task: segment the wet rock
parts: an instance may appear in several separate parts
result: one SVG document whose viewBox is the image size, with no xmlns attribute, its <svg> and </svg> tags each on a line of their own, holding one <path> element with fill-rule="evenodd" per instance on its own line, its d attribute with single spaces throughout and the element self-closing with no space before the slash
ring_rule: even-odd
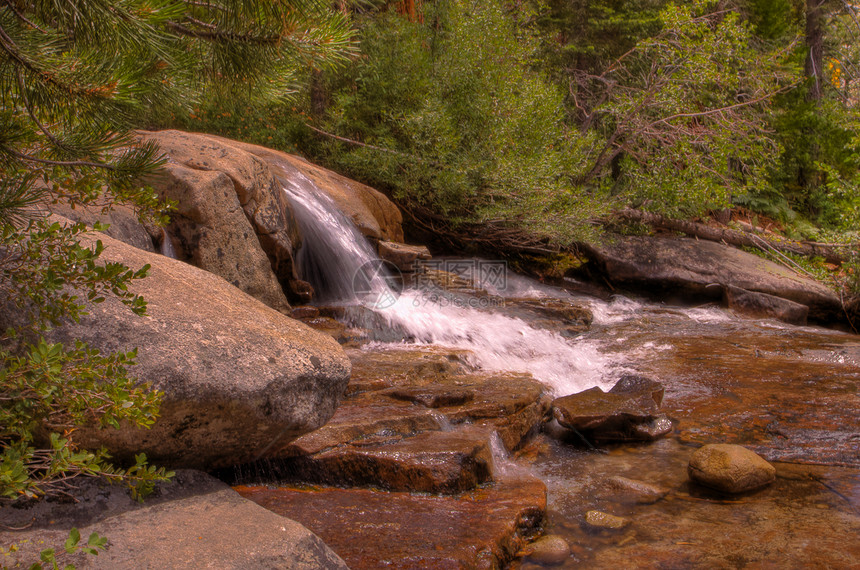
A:
<svg viewBox="0 0 860 570">
<path fill-rule="evenodd" d="M 380 258 L 391 263 L 402 272 L 413 272 L 415 269 L 415 262 L 418 260 L 424 260 L 431 259 L 430 252 L 426 246 L 417 246 L 381 240 L 378 244 L 377 249 Z"/>
<path fill-rule="evenodd" d="M 595 510 L 591 510 L 586 513 L 585 521 L 588 526 L 595 529 L 619 530 L 625 528 L 632 522 L 630 519 Z"/>
<path fill-rule="evenodd" d="M 346 325 L 336 320 L 329 317 L 318 317 L 306 318 L 301 319 L 302 322 L 308 326 L 316 330 L 332 336 L 334 339 L 339 340 L 346 329 Z"/>
<path fill-rule="evenodd" d="M 757 489 L 772 483 L 775 479 L 775 468 L 757 454 L 739 445 L 727 444 L 708 444 L 696 450 L 690 459 L 688 467 L 688 473 L 691 479 L 703 485 L 729 493 L 740 493 Z"/>
<path fill-rule="evenodd" d="M 572 300 L 547 297 L 549 298 L 505 298 L 505 312 L 517 317 L 532 321 L 536 317 L 548 317 L 553 320 L 569 325 L 582 327 L 585 331 L 591 324 L 593 320 L 593 314 L 590 309 Z"/>
<path fill-rule="evenodd" d="M 492 480 L 493 462 L 489 441 L 490 435 L 487 431 L 470 427 L 461 427 L 451 431 L 430 431 L 388 442 L 374 443 L 374 439 L 360 440 L 313 455 L 299 456 L 270 464 L 271 476 L 280 481 L 356 487 L 367 486 L 395 491 L 406 491 L 450 494 L 465 491 Z"/>
<path fill-rule="evenodd" d="M 602 434 L 603 438 L 608 439 L 616 439 L 622 441 L 632 440 L 653 441 L 669 433 L 673 430 L 674 426 L 673 422 L 666 416 L 659 416 L 648 422 L 635 423 L 629 426 L 627 430 L 620 431 L 616 436 L 610 437 L 610 434 Z"/>
<path fill-rule="evenodd" d="M 317 307 L 309 306 L 300 306 L 292 309 L 290 316 L 295 319 L 299 320 L 306 319 L 315 318 L 320 316 L 320 312 Z"/>
<path fill-rule="evenodd" d="M 475 399 L 475 392 L 465 389 L 448 388 L 435 386 L 425 386 L 427 387 L 405 388 L 394 389 L 386 392 L 387 395 L 393 398 L 417 403 L 429 408 L 437 408 L 463 405 Z"/>
<path fill-rule="evenodd" d="M 634 398 L 638 398 L 650 394 L 650 396 L 658 407 L 662 405 L 664 394 L 664 388 L 662 384 L 646 377 L 635 375 L 623 375 L 610 390 L 608 393 L 624 395 Z"/>
<path fill-rule="evenodd" d="M 806 305 L 772 295 L 752 291 L 729 285 L 724 288 L 724 301 L 729 308 L 737 312 L 750 316 L 762 318 L 772 318 L 794 325 L 806 325 L 810 307 Z"/>
<path fill-rule="evenodd" d="M 553 535 L 548 535 L 541 538 L 529 545 L 526 551 L 529 559 L 540 564 L 552 566 L 562 564 L 570 558 L 571 550 L 568 542 L 559 536 Z"/>
<path fill-rule="evenodd" d="M 383 492 L 366 489 L 321 488 L 317 489 L 246 487 L 235 488 L 241 495 L 281 515 L 293 518 L 317 534 L 354 570 L 386 568 L 410 569 L 417 568 L 500 568 L 509 562 L 541 524 L 546 507 L 546 488 L 542 482 L 533 478 L 507 478 L 493 484 L 455 496 L 433 496 L 396 492 Z"/>
<path fill-rule="evenodd" d="M 607 393 L 597 387 L 575 394 L 556 399 L 552 404 L 553 415 L 560 425 L 566 428 L 587 432 L 596 439 L 605 441 L 628 440 L 653 440 L 672 430 L 672 422 L 659 414 L 658 409 L 663 396 L 663 388 L 658 382 L 642 377 L 629 375 L 624 377 Z"/>
<path fill-rule="evenodd" d="M 314 534 L 302 525 L 248 501 L 221 482 L 198 472 L 179 472 L 173 482 L 159 485 L 156 493 L 141 504 L 130 499 L 123 488 L 88 481 L 78 504 L 46 504 L 39 521 L 33 520 L 39 513 L 31 513 L 29 509 L 15 509 L 31 527 L 26 531 L 9 532 L 0 527 L 0 542 L 4 547 L 14 542 L 19 548 L 3 557 L 3 564 L 16 567 L 16 562 L 29 566 L 43 548 L 53 547 L 60 551 L 72 527 L 77 527 L 84 540 L 94 531 L 108 539 L 108 548 L 95 556 L 74 555 L 67 558 L 63 552 L 59 558 L 80 568 L 106 569 L 161 568 L 193 569 L 212 567 L 235 570 L 251 568 L 289 568 L 297 570 L 346 569 L 346 564 Z M 0 516 L 5 523 L 12 520 Z"/>
<path fill-rule="evenodd" d="M 619 476 L 613 476 L 606 479 L 606 484 L 607 488 L 622 496 L 631 498 L 636 502 L 642 504 L 651 504 L 665 497 L 670 492 L 666 488 L 641 481 Z"/>
<path fill-rule="evenodd" d="M 253 299 L 214 274 L 160 255 L 146 252 L 95 232 L 82 241 L 86 247 L 97 238 L 105 244 L 102 262 L 121 262 L 135 270 L 150 263 L 149 276 L 132 284 L 129 289 L 148 300 L 147 315 L 140 318 L 113 297 L 88 307 L 89 315 L 50 331 L 49 340 L 72 345 L 77 338 L 104 352 L 139 350 L 133 375 L 165 393 L 158 419 L 151 429 L 79 429 L 76 433 L 78 443 L 86 448 L 105 446 L 118 461 L 132 460 L 135 454 L 145 452 L 152 463 L 209 469 L 254 460 L 323 425 L 331 417 L 341 399 L 349 377 L 350 363 L 337 342 Z M 0 328 L 11 326 L 23 316 L 12 310 L 0 310 Z"/>
<path fill-rule="evenodd" d="M 599 247 L 586 246 L 586 254 L 592 261 L 587 266 L 589 271 L 603 275 L 613 284 L 631 287 L 662 298 L 671 295 L 694 300 L 721 299 L 724 286 L 732 286 L 789 300 L 809 307 L 809 319 L 828 321 L 840 318 L 841 304 L 837 295 L 825 286 L 811 279 L 803 277 L 784 267 L 746 252 L 713 242 L 682 238 L 642 237 L 620 237 L 611 244 Z"/>
</svg>

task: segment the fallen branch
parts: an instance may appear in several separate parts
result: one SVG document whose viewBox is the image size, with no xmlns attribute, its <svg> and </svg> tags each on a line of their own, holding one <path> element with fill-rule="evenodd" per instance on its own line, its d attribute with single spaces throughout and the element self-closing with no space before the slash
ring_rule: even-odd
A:
<svg viewBox="0 0 860 570">
<path fill-rule="evenodd" d="M 615 213 L 615 218 L 627 221 L 644 223 L 653 227 L 679 232 L 702 239 L 710 241 L 721 242 L 738 247 L 750 247 L 761 248 L 761 241 L 766 242 L 769 248 L 784 253 L 790 253 L 806 257 L 820 257 L 829 263 L 840 265 L 846 260 L 845 256 L 837 250 L 841 247 L 810 242 L 780 241 L 768 239 L 749 231 L 740 231 L 727 228 L 717 228 L 699 223 L 668 218 L 657 214 L 627 208 Z"/>
</svg>

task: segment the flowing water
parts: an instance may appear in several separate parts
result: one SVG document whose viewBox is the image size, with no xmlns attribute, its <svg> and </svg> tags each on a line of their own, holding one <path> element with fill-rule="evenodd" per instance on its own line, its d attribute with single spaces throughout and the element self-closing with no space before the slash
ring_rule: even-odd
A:
<svg viewBox="0 0 860 570">
<path fill-rule="evenodd" d="M 314 285 L 319 300 L 326 304 L 339 304 L 365 307 L 373 311 L 371 327 L 397 332 L 414 344 L 433 344 L 470 351 L 473 364 L 485 370 L 527 372 L 550 387 L 557 396 L 569 394 L 595 386 L 611 385 L 610 378 L 618 375 L 608 359 L 601 355 L 596 344 L 588 342 L 571 342 L 559 334 L 532 326 L 524 320 L 485 310 L 490 303 L 469 303 L 476 300 L 417 289 L 400 290 L 398 278 L 392 275 L 351 221 L 341 213 L 332 200 L 317 189 L 309 179 L 299 176 L 283 184 L 305 241 L 296 256 L 301 277 Z M 505 291 L 495 291 L 497 299 L 503 293 L 509 296 L 547 296 L 547 290 L 511 276 Z M 368 325 L 367 311 L 356 313 L 351 324 Z"/>
<path fill-rule="evenodd" d="M 321 292 L 325 303 L 355 307 L 343 317 L 353 325 L 389 332 L 388 343 L 369 344 L 367 350 L 415 345 L 440 345 L 468 352 L 471 364 L 484 370 L 526 372 L 547 385 L 557 397 L 596 386 L 607 388 L 624 372 L 633 371 L 662 381 L 666 390 L 663 409 L 675 423 L 674 433 L 656 443 L 606 445 L 600 450 L 540 435 L 511 458 L 497 439 L 492 446 L 496 462 L 503 471 L 528 469 L 546 483 L 549 497 L 546 532 L 564 537 L 572 546 L 572 555 L 562 567 L 731 568 L 860 568 L 860 340 L 855 336 L 818 328 L 789 326 L 773 321 L 744 319 L 716 306 L 680 308 L 642 302 L 620 296 L 604 301 L 570 295 L 565 291 L 509 274 L 505 290 L 494 289 L 489 282 L 477 285 L 496 297 L 570 300 L 589 307 L 595 318 L 589 330 L 572 338 L 540 326 L 536 320 L 468 302 L 459 297 L 400 288 L 359 232 L 308 180 L 300 180 L 285 187 L 306 240 L 298 256 L 301 274 Z M 685 469 L 690 455 L 700 444 L 713 442 L 738 443 L 755 450 L 777 466 L 778 480 L 768 489 L 729 500 L 690 483 Z M 665 499 L 647 504 L 606 489 L 605 480 L 615 474 L 665 487 L 669 492 Z M 584 513 L 592 508 L 628 518 L 633 522 L 623 531 L 598 531 L 584 523 Z M 515 564 L 528 569 L 541 567 L 525 558 Z"/>
</svg>

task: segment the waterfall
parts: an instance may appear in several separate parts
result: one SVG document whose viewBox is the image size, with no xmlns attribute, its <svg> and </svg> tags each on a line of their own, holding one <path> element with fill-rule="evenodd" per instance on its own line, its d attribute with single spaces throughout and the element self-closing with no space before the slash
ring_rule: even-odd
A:
<svg viewBox="0 0 860 570">
<path fill-rule="evenodd" d="M 303 238 L 303 244 L 297 254 L 296 262 L 301 278 L 313 284 L 318 300 L 329 302 L 349 302 L 358 300 L 383 305 L 392 295 L 393 279 L 367 241 L 348 217 L 344 215 L 330 197 L 318 189 L 312 181 L 299 172 L 291 178 L 282 181 L 287 198 L 291 205 Z"/>
<path fill-rule="evenodd" d="M 401 336 L 416 344 L 435 344 L 469 351 L 472 365 L 491 371 L 527 372 L 546 385 L 558 396 L 581 391 L 597 385 L 607 387 L 618 375 L 618 371 L 611 375 L 609 359 L 600 352 L 596 343 L 579 339 L 567 339 L 554 332 L 533 327 L 523 320 L 466 304 L 444 303 L 445 297 L 435 298 L 415 289 L 399 290 L 399 282 L 385 270 L 385 266 L 349 218 L 340 211 L 334 202 L 307 177 L 298 174 L 288 180 L 283 180 L 284 189 L 303 235 L 303 244 L 297 254 L 297 265 L 301 278 L 313 284 L 320 302 L 363 306 L 369 308 L 357 313 L 347 312 L 347 321 L 351 314 L 362 315 L 352 325 L 386 327 L 399 331 Z M 372 312 L 371 326 L 367 317 L 368 310 Z"/>
</svg>

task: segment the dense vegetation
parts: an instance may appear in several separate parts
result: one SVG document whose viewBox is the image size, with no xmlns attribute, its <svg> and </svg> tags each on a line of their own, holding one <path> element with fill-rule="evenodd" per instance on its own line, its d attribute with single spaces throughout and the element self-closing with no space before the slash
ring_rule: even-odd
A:
<svg viewBox="0 0 860 570">
<path fill-rule="evenodd" d="M 856 10 L 850 3 L 814 0 L 755 0 L 671 2 L 663 0 L 625 0 L 525 2 L 442 0 L 434 2 L 379 2 L 351 7 L 363 52 L 350 66 L 335 73 L 315 73 L 307 90 L 290 107 L 274 106 L 238 116 L 205 106 L 179 123 L 293 150 L 388 191 L 419 217 L 461 228 L 516 227 L 560 245 L 593 235 L 593 226 L 615 207 L 633 206 L 680 218 L 741 207 L 776 221 L 793 237 L 825 241 L 852 241 L 860 219 L 860 195 L 857 176 Z"/>
</svg>

